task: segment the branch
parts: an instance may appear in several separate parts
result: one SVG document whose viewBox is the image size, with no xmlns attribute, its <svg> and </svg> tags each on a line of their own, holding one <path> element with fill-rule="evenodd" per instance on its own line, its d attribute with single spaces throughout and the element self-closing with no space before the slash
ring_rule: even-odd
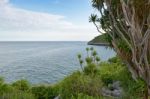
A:
<svg viewBox="0 0 150 99">
<path fill-rule="evenodd" d="M 150 37 L 150 28 L 149 28 L 144 35 L 144 36 L 141 43 L 139 44 L 142 45 L 143 45 L 145 41 L 149 39 Z"/>
<path fill-rule="evenodd" d="M 113 26 L 116 28 L 117 32 L 115 33 L 118 33 L 122 38 L 123 39 L 124 39 L 127 44 L 130 48 L 131 50 L 132 48 L 132 47 L 130 43 L 129 44 L 129 40 L 127 40 L 127 39 L 123 33 L 122 31 L 121 33 L 121 31 L 117 25 L 117 23 L 111 10 L 111 8 L 109 8 L 110 15 L 113 21 Z"/>
<path fill-rule="evenodd" d="M 94 24 L 96 28 L 99 33 L 104 34 L 99 28 L 95 22 L 92 23 Z"/>
</svg>

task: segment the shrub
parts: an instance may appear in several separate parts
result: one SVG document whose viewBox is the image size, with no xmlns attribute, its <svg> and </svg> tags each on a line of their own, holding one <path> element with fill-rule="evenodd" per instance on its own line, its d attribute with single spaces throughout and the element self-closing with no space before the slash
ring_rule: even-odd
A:
<svg viewBox="0 0 150 99">
<path fill-rule="evenodd" d="M 144 98 L 145 87 L 146 89 L 144 81 L 140 79 L 136 81 L 132 80 L 129 81 L 128 79 L 126 83 L 127 86 L 125 87 L 124 85 L 124 89 L 126 93 L 124 97 L 134 99 L 142 99 L 143 96 Z"/>
<path fill-rule="evenodd" d="M 114 81 L 117 80 L 121 80 L 118 78 L 121 78 L 119 77 L 123 75 L 120 75 L 124 69 L 125 67 L 116 63 L 110 63 L 112 64 L 106 63 L 101 63 L 101 68 L 99 69 L 99 73 L 100 77 L 104 83 L 106 85 L 110 84 Z"/>
<path fill-rule="evenodd" d="M 19 90 L 24 91 L 25 91 L 29 90 L 30 86 L 29 82 L 25 80 L 20 80 L 15 82 L 11 85 L 14 87 Z"/>
<path fill-rule="evenodd" d="M 90 75 L 94 76 L 97 72 L 97 65 L 99 64 L 100 60 L 100 58 L 99 58 L 97 53 L 95 49 L 93 47 L 89 48 L 86 48 L 87 54 L 87 56 L 84 61 L 81 54 L 78 54 L 78 57 L 80 65 L 83 71 L 86 75 Z M 91 54 L 90 56 L 89 54 L 89 50 Z"/>
<path fill-rule="evenodd" d="M 1 82 L 0 87 L 0 95 L 4 95 L 2 94 L 12 92 L 14 91 L 14 88 L 11 86 L 5 83 L 2 84 Z"/>
<path fill-rule="evenodd" d="M 91 96 L 81 93 L 80 92 L 77 96 L 77 97 L 72 96 L 71 99 L 105 99 L 99 96 L 94 96 L 96 97 Z"/>
<path fill-rule="evenodd" d="M 59 86 L 55 85 L 53 86 L 51 86 L 47 87 L 47 98 L 45 99 L 53 99 L 57 96 L 59 95 Z"/>
<path fill-rule="evenodd" d="M 10 85 L 5 83 L 3 79 L 4 78 L 0 78 L 0 95 L 2 95 L 2 94 L 11 92 L 15 89 Z"/>
<path fill-rule="evenodd" d="M 92 63 L 90 64 L 88 64 L 88 65 L 84 67 L 84 73 L 87 75 L 91 75 L 92 76 L 96 75 L 97 71 L 98 71 L 96 65 L 97 64 Z"/>
<path fill-rule="evenodd" d="M 78 94 L 81 93 L 91 96 L 100 96 L 101 94 L 100 95 L 100 90 L 102 86 L 102 83 L 100 79 L 96 77 L 92 77 L 87 75 L 85 75 L 79 72 L 76 72 L 74 73 L 63 80 L 61 83 L 60 96 L 61 94 L 62 99 L 70 99 L 71 96 L 72 98 L 72 96 L 77 98 Z"/>
<path fill-rule="evenodd" d="M 34 94 L 37 99 L 45 99 L 46 97 L 46 87 L 42 85 L 43 86 L 38 86 L 32 87 L 31 92 L 32 90 L 33 95 Z"/>
<path fill-rule="evenodd" d="M 58 94 L 59 88 L 56 86 L 52 86 L 48 85 L 50 86 L 41 85 L 40 86 L 36 86 L 32 87 L 31 92 L 32 90 L 32 92 L 36 97 L 38 99 L 54 99 L 57 95 L 58 97 L 59 92 Z"/>
<path fill-rule="evenodd" d="M 124 94 L 123 99 L 141 99 L 143 96 L 143 94 L 145 90 L 145 82 L 144 84 L 143 80 L 139 79 L 138 81 L 134 81 L 132 78 L 131 74 L 128 70 L 126 66 L 121 62 L 121 60 L 116 57 L 115 58 L 111 58 L 108 63 L 106 62 L 101 63 L 101 68 L 100 68 L 98 73 L 100 76 L 100 77 L 105 85 L 111 88 L 111 86 L 110 86 L 113 81 L 120 81 L 125 93 Z"/>
<path fill-rule="evenodd" d="M 4 80 L 1 76 L 0 79 L 0 84 L 4 83 Z"/>
<path fill-rule="evenodd" d="M 0 99 L 36 99 L 33 94 L 25 92 L 22 92 L 18 91 L 20 92 L 16 91 L 14 92 L 8 93 L 4 93 L 1 97 L 0 95 Z"/>
<path fill-rule="evenodd" d="M 113 63 L 121 63 L 121 61 L 117 56 L 109 59 L 108 58 L 108 62 Z"/>
</svg>

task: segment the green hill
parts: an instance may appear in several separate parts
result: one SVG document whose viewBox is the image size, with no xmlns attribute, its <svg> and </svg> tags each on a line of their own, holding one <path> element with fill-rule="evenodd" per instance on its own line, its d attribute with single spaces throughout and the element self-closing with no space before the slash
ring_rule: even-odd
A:
<svg viewBox="0 0 150 99">
<path fill-rule="evenodd" d="M 105 45 L 105 46 L 109 45 L 108 41 L 106 39 L 107 34 L 104 34 L 100 35 L 96 37 L 87 43 L 90 45 Z"/>
</svg>

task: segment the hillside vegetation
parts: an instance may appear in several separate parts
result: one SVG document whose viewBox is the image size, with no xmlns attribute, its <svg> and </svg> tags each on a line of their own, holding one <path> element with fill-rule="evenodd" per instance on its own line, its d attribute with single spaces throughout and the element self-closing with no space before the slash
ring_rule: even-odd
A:
<svg viewBox="0 0 150 99">
<path fill-rule="evenodd" d="M 81 67 L 81 68 L 80 72 L 79 70 L 74 72 L 63 80 L 55 84 L 51 85 L 32 85 L 28 82 L 25 80 L 20 80 L 15 82 L 11 84 L 8 84 L 3 81 L 3 79 L 0 80 L 0 99 L 53 99 L 57 97 L 57 99 L 141 99 L 144 95 L 145 86 L 144 82 L 140 79 L 136 82 L 132 79 L 131 75 L 128 71 L 125 65 L 120 59 L 116 57 L 112 58 L 105 62 L 101 62 L 96 51 L 92 48 L 88 48 L 86 49 L 87 53 L 87 57 L 83 58 L 81 54 L 78 55 L 79 63 Z M 115 83 L 118 82 L 120 83 Z"/>
<path fill-rule="evenodd" d="M 87 43 L 90 45 L 109 45 L 108 40 L 107 42 L 108 34 L 103 34 L 101 35 L 100 35 L 96 37 Z"/>
</svg>

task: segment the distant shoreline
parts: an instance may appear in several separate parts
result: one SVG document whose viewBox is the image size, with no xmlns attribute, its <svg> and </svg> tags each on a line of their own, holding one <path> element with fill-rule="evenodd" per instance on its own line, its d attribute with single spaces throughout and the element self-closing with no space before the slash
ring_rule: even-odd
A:
<svg viewBox="0 0 150 99">
<path fill-rule="evenodd" d="M 101 46 L 109 46 L 111 44 L 105 43 L 96 43 L 88 42 L 88 45 L 92 45 Z"/>
<path fill-rule="evenodd" d="M 89 42 L 87 41 L 0 41 L 1 42 Z"/>
</svg>

